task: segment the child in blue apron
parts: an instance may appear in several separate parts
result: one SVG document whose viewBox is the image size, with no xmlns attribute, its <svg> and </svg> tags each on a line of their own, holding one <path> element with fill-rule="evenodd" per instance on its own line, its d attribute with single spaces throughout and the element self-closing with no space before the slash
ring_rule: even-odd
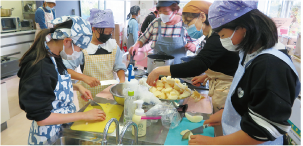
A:
<svg viewBox="0 0 303 146">
<path fill-rule="evenodd" d="M 209 21 L 214 31 L 218 33 L 223 47 L 230 51 L 239 51 L 240 61 L 231 86 L 223 109 L 210 117 L 211 118 L 203 123 L 212 125 L 221 124 L 223 129 L 223 136 L 213 138 L 200 135 L 191 136 L 190 144 L 212 144 L 219 145 L 223 144 L 232 145 L 253 145 L 257 144 L 274 145 L 283 145 L 283 135 L 291 129 L 291 125 L 287 122 L 291 114 L 291 109 L 294 101 L 300 91 L 300 82 L 294 66 L 290 58 L 287 54 L 284 48 L 279 48 L 277 44 L 278 40 L 276 24 L 267 16 L 258 10 L 256 1 L 216 1 L 210 6 L 209 13 Z"/>
<path fill-rule="evenodd" d="M 29 132 L 28 143 L 30 145 L 45 144 L 51 144 L 54 139 L 59 135 L 63 124 L 73 122 L 78 120 L 93 121 L 100 121 L 105 119 L 105 113 L 99 109 L 95 109 L 84 113 L 80 112 L 75 114 L 76 108 L 73 102 L 73 86 L 71 81 L 71 77 L 63 63 L 62 59 L 73 60 L 79 58 L 80 50 L 86 48 L 90 42 L 92 37 L 92 32 L 90 23 L 77 16 L 63 16 L 53 20 L 50 22 L 56 27 L 49 29 L 43 29 L 37 36 L 35 41 L 31 47 L 23 56 L 20 61 L 20 69 L 17 76 L 20 78 L 19 89 L 19 102 L 21 109 L 25 111 L 28 119 L 33 121 Z M 87 98 L 92 99 L 90 91 L 79 85 L 75 85 L 75 90 L 77 90 Z"/>
</svg>

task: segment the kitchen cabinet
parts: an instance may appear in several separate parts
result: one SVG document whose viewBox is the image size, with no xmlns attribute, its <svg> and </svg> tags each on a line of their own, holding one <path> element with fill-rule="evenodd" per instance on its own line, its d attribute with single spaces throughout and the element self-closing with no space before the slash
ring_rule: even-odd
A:
<svg viewBox="0 0 303 146">
<path fill-rule="evenodd" d="M 20 31 L 18 32 L 1 34 L 1 43 L 2 41 L 1 48 L 1 56 L 9 55 L 11 57 L 16 57 L 20 59 L 23 55 L 30 47 L 30 45 L 34 42 L 35 34 L 35 30 L 32 30 L 28 31 Z M 14 54 L 15 55 L 10 55 L 10 54 Z"/>
<path fill-rule="evenodd" d="M 8 104 L 8 100 L 7 91 L 6 84 L 5 82 L 1 82 L 1 131 L 5 130 L 7 128 L 7 124 L 6 121 L 10 119 L 9 108 Z"/>
</svg>

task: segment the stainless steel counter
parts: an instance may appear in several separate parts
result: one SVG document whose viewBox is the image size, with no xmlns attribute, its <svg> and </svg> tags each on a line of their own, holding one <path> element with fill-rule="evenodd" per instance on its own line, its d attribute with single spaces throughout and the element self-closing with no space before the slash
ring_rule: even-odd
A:
<svg viewBox="0 0 303 146">
<path fill-rule="evenodd" d="M 77 145 L 97 145 L 101 144 L 103 133 L 91 132 L 75 131 L 70 129 L 70 125 L 65 125 L 61 134 L 58 138 L 54 138 L 53 142 L 56 142 L 53 144 L 70 145 L 68 144 Z M 148 126 L 146 131 L 147 131 L 146 135 L 143 137 L 138 138 L 138 144 L 141 145 L 164 145 L 169 129 L 168 129 L 163 126 L 162 125 L 161 120 L 157 120 L 159 121 L 157 123 L 153 123 L 149 126 Z M 133 144 L 133 141 L 134 137 L 131 132 L 132 131 L 127 131 L 124 136 L 123 139 L 123 144 L 125 145 L 129 145 Z M 108 134 L 107 138 L 108 144 L 112 145 L 116 145 L 115 140 L 115 132 Z M 99 103 L 103 103 L 118 104 L 113 100 L 108 100 L 103 98 L 97 97 L 94 100 Z M 119 121 L 120 127 L 121 130 L 123 126 L 123 113 Z M 204 120 L 209 119 L 210 114 L 204 114 L 200 113 L 204 118 Z M 88 105 L 87 103 L 87 105 L 80 109 L 79 112 L 83 112 L 84 110 Z M 203 92 L 202 90 L 198 92 Z"/>
</svg>

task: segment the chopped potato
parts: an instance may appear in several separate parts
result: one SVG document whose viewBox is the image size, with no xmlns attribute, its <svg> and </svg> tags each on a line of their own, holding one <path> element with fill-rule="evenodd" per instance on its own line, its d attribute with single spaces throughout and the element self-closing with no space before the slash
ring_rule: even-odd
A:
<svg viewBox="0 0 303 146">
<path fill-rule="evenodd" d="M 162 92 L 159 96 L 159 98 L 164 99 L 166 99 L 167 98 L 165 93 Z"/>
<path fill-rule="evenodd" d="M 160 93 L 161 94 L 163 93 L 161 92 L 157 90 L 158 91 L 153 92 L 154 96 L 159 97 Z"/>
<path fill-rule="evenodd" d="M 185 91 L 179 96 L 182 100 L 182 98 L 185 98 L 190 96 L 190 92 L 186 91 Z"/>
<path fill-rule="evenodd" d="M 172 76 L 168 76 L 166 77 L 162 77 L 160 81 L 159 79 L 156 83 L 156 87 L 151 87 L 149 91 L 151 92 L 157 97 L 161 99 L 167 99 L 171 100 L 182 99 L 190 96 L 192 92 L 188 87 L 186 83 L 184 83 L 182 84 L 179 79 L 173 78 L 170 77 Z M 195 101 L 199 99 L 198 98 L 194 97 Z"/>
<path fill-rule="evenodd" d="M 158 80 L 156 84 L 157 87 L 162 87 L 163 89 L 164 85 L 163 82 L 160 80 Z"/>
<path fill-rule="evenodd" d="M 165 93 L 168 93 L 172 91 L 172 90 L 171 86 L 170 88 L 166 88 L 162 91 Z"/>
<path fill-rule="evenodd" d="M 160 91 L 164 88 L 162 87 L 157 87 L 156 89 L 159 91 Z"/>
<path fill-rule="evenodd" d="M 151 87 L 150 90 L 151 93 L 153 93 L 157 91 L 157 88 L 153 87 Z"/>
<path fill-rule="evenodd" d="M 165 88 L 173 88 L 167 83 L 165 83 Z"/>
</svg>

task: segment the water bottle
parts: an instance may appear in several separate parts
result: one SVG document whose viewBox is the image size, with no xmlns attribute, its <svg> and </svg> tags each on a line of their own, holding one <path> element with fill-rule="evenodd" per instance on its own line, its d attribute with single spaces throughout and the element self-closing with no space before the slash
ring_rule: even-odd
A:
<svg viewBox="0 0 303 146">
<path fill-rule="evenodd" d="M 124 104 L 124 114 L 123 125 L 125 125 L 129 122 L 132 121 L 132 117 L 135 111 L 136 107 L 136 104 L 135 106 L 134 101 L 136 101 L 136 99 L 134 95 L 134 91 L 128 91 L 128 95 L 125 99 Z M 129 127 L 127 131 L 131 131 L 131 127 L 130 129 Z"/>
</svg>

